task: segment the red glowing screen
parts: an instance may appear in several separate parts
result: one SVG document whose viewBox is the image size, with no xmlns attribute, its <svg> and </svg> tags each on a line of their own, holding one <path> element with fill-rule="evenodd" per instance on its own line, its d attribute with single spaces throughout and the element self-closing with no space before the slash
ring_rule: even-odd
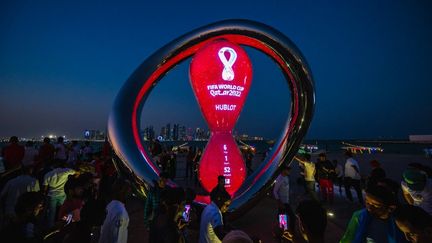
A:
<svg viewBox="0 0 432 243">
<path fill-rule="evenodd" d="M 217 184 L 217 178 L 220 174 L 225 176 L 225 188 L 232 196 L 242 184 L 246 176 L 245 165 L 239 149 L 232 135 L 232 131 L 237 121 L 244 104 L 251 85 L 252 75 L 252 67 L 251 62 L 245 51 L 238 45 L 222 39 L 212 41 L 201 48 L 197 51 L 192 60 L 190 67 L 190 79 L 193 90 L 203 115 L 211 131 L 211 137 L 201 158 L 199 168 L 199 178 L 204 189 L 210 192 Z"/>
</svg>

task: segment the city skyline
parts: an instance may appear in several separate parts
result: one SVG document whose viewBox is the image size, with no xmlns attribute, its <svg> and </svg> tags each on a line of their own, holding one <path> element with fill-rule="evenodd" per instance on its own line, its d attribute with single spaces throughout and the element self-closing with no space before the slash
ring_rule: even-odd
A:
<svg viewBox="0 0 432 243">
<path fill-rule="evenodd" d="M 209 129 L 198 127 L 193 128 L 188 126 L 182 125 L 178 123 L 172 123 L 172 129 L 171 127 L 171 123 L 168 123 L 164 126 L 160 127 L 160 133 L 156 133 L 157 129 L 154 125 L 150 125 L 141 130 L 142 137 L 146 140 L 150 140 L 157 139 L 168 141 L 193 141 L 208 140 L 210 136 L 211 132 Z M 237 138 L 248 140 L 246 139 L 260 140 L 269 139 L 262 136 L 256 135 L 251 135 L 244 133 L 240 133 L 234 129 L 232 133 Z"/>
<path fill-rule="evenodd" d="M 195 5 L 177 1 L 112 3 L 79 1 L 69 2 L 37 2 L 16 0 L 0 2 L 0 85 L 0 136 L 8 137 L 12 135 L 38 137 L 43 134 L 55 133 L 78 138 L 84 129 L 95 128 L 105 130 L 112 103 L 124 82 L 145 59 L 168 42 L 193 29 L 224 19 L 250 19 L 272 26 L 286 35 L 295 43 L 309 64 L 315 82 L 316 98 L 315 113 L 306 139 L 355 139 L 372 138 L 405 139 L 414 134 L 432 134 L 432 102 L 429 95 L 432 85 L 429 69 L 432 55 L 432 1 L 350 2 L 343 1 L 330 3 L 323 1 L 306 2 L 274 1 L 256 3 L 248 1 L 201 2 Z M 241 133 L 254 134 L 271 139 L 278 139 L 289 113 L 290 97 L 288 86 L 277 65 L 265 55 L 251 48 L 245 47 L 253 65 L 253 76 L 251 89 L 235 129 Z M 169 72 L 155 87 L 144 105 L 141 121 L 141 128 L 151 125 L 160 126 L 173 121 L 193 127 L 207 128 L 189 83 L 189 58 Z"/>
<path fill-rule="evenodd" d="M 210 136 L 210 130 L 207 128 L 186 126 L 176 123 L 167 123 L 166 125 L 158 127 L 151 125 L 142 128 L 140 132 L 144 140 L 160 139 L 164 141 L 196 141 L 207 140 Z M 63 137 L 69 140 L 104 140 L 107 134 L 105 130 L 97 129 L 86 129 L 78 136 L 68 136 L 64 134 L 54 132 L 37 136 L 19 136 L 20 139 L 27 140 L 43 140 L 43 138 L 48 137 L 51 139 L 56 139 L 59 137 Z M 268 139 L 258 135 L 251 135 L 233 130 L 233 135 L 236 137 L 247 140 L 248 139 L 259 140 Z M 4 136 L 0 136 L 0 141 L 8 141 L 10 137 Z M 160 129 L 160 133 L 156 131 Z M 171 124 L 173 125 L 171 129 Z"/>
</svg>

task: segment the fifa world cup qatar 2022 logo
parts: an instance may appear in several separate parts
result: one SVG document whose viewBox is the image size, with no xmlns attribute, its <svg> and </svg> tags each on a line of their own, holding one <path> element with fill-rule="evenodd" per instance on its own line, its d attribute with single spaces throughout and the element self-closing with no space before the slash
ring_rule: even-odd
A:
<svg viewBox="0 0 432 243">
<path fill-rule="evenodd" d="M 116 156 L 113 160 L 119 173 L 133 182 L 136 194 L 144 198 L 159 176 L 160 170 L 153 161 L 142 138 L 139 125 L 143 106 L 152 89 L 167 72 L 186 59 L 192 58 L 189 71 L 191 85 L 202 113 L 211 131 L 211 136 L 201 157 L 198 172 L 200 183 L 208 193 L 216 186 L 218 175 L 224 175 L 226 189 L 233 198 L 227 213 L 233 217 L 239 216 L 250 208 L 251 204 L 259 200 L 253 200 L 264 196 L 283 166 L 290 163 L 297 151 L 312 119 L 315 100 L 314 86 L 311 73 L 305 60 L 298 49 L 285 35 L 269 26 L 249 20 L 224 20 L 194 30 L 170 42 L 150 56 L 140 65 L 125 83 L 116 98 L 108 122 L 108 136 Z M 289 116 L 279 138 L 268 155 L 251 174 L 246 177 L 245 164 L 232 132 L 240 114 L 252 83 L 252 64 L 246 52 L 241 46 L 247 46 L 262 52 L 272 59 L 284 75 L 291 93 L 291 104 L 287 104 Z M 194 200 L 203 205 L 209 203 L 208 196 L 200 195 Z M 170 186 L 176 186 L 175 181 L 170 181 Z M 148 114 L 142 114 L 143 118 Z"/>
<path fill-rule="evenodd" d="M 238 118 L 249 91 L 252 79 L 252 67 L 251 62 L 245 51 L 239 46 L 225 40 L 216 40 L 199 49 L 192 59 L 190 66 L 190 82 L 204 117 L 208 124 L 211 132 L 211 136 L 202 156 L 199 165 L 198 173 L 200 182 L 205 190 L 209 192 L 217 185 L 217 175 L 225 175 L 225 187 L 229 194 L 233 195 L 243 182 L 246 176 L 245 165 L 240 151 L 232 135 L 232 131 Z"/>
</svg>

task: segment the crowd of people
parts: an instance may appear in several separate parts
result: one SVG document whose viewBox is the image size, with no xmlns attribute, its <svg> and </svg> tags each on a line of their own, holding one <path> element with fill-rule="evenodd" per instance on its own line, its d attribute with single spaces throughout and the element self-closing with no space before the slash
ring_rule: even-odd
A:
<svg viewBox="0 0 432 243">
<path fill-rule="evenodd" d="M 123 242 L 128 242 L 129 213 L 125 205 L 132 195 L 134 186 L 118 175 L 112 160 L 112 151 L 107 141 L 100 150 L 95 150 L 88 141 L 81 145 L 76 141 L 66 142 L 60 136 L 54 144 L 46 137 L 38 148 L 32 141 L 22 146 L 16 137 L 11 137 L 9 144 L 2 148 L 2 156 L 6 172 L 2 174 L 0 185 L 0 228 L 2 242 Z M 346 151 L 344 163 L 328 160 L 325 153 L 319 154 L 317 161 L 313 162 L 310 154 L 300 154 L 294 158 L 299 164 L 306 197 L 294 206 L 290 193 L 291 163 L 287 162 L 283 164 L 272 188 L 272 196 L 277 203 L 275 210 L 279 224 L 273 229 L 275 240 L 282 242 L 324 242 L 328 215 L 326 206 L 335 204 L 334 190 L 338 188 L 340 195 L 344 190 L 347 201 L 354 203 L 351 188 L 356 192 L 356 202 L 364 207 L 353 214 L 339 242 L 432 242 L 432 175 L 430 167 L 413 163 L 404 171 L 402 182 L 396 182 L 386 177 L 386 172 L 375 159 L 369 163 L 373 169 L 366 179 L 361 176 L 359 164 L 350 151 Z M 218 177 L 218 183 L 209 194 L 210 202 L 206 207 L 193 202 L 196 197 L 195 189 L 171 186 L 170 180 L 176 178 L 177 163 L 176 152 L 171 148 L 165 148 L 158 142 L 150 143 L 149 150 L 162 172 L 146 194 L 142 221 L 146 229 L 144 242 L 261 242 L 259 238 L 232 227 L 226 215 L 232 198 L 225 188 L 225 178 L 221 175 L 208 175 Z M 198 183 L 196 172 L 202 152 L 202 148 L 192 148 L 185 151 L 186 165 L 185 177 Z M 253 155 L 246 151 L 244 155 L 248 170 L 252 171 Z"/>
<path fill-rule="evenodd" d="M 76 141 L 65 144 L 63 137 L 59 137 L 56 142 L 52 143 L 50 138 L 44 138 L 43 142 L 36 148 L 35 144 L 31 141 L 26 142 L 25 146 L 20 145 L 17 137 L 12 136 L 8 145 L 2 148 L 1 155 L 5 172 L 1 174 L 0 187 L 0 233 L 2 242 L 93 242 L 99 238 L 103 242 L 117 242 L 112 240 L 116 238 L 115 232 L 122 233 L 121 229 L 117 231 L 113 228 L 119 228 L 117 214 L 118 204 L 124 204 L 126 196 L 126 187 L 131 188 L 128 184 L 118 178 L 115 168 L 112 162 L 110 149 L 107 142 L 100 151 L 93 151 L 93 148 L 88 141 L 81 145 Z M 111 218 L 112 213 L 116 214 Z"/>
<path fill-rule="evenodd" d="M 310 154 L 303 154 L 295 158 L 302 169 L 302 183 L 304 184 L 305 192 L 313 200 L 323 205 L 333 205 L 335 183 L 339 188 L 340 195 L 344 187 L 346 199 L 350 202 L 354 202 L 351 187 L 356 192 L 358 203 L 363 206 L 361 210 L 354 212 L 340 241 L 341 243 L 362 242 L 432 242 L 432 175 L 430 167 L 412 162 L 404 172 L 402 181 L 398 182 L 386 177 L 386 173 L 377 160 L 370 161 L 371 173 L 365 178 L 361 176 L 359 164 L 354 158 L 352 152 L 348 150 L 345 154 L 345 162 L 344 167 L 336 161 L 329 161 L 325 153 L 319 153 L 317 163 L 312 162 Z M 316 195 L 316 184 L 321 194 L 321 198 Z M 363 200 L 363 190 L 366 194 Z M 276 186 L 273 191 L 276 195 Z"/>
</svg>

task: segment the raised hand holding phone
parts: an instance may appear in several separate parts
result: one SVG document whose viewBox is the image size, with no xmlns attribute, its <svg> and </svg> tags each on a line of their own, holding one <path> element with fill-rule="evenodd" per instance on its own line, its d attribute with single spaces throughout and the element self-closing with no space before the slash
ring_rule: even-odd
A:
<svg viewBox="0 0 432 243">
<path fill-rule="evenodd" d="M 285 231 L 288 230 L 288 218 L 287 214 L 279 214 L 279 227 Z"/>
</svg>

